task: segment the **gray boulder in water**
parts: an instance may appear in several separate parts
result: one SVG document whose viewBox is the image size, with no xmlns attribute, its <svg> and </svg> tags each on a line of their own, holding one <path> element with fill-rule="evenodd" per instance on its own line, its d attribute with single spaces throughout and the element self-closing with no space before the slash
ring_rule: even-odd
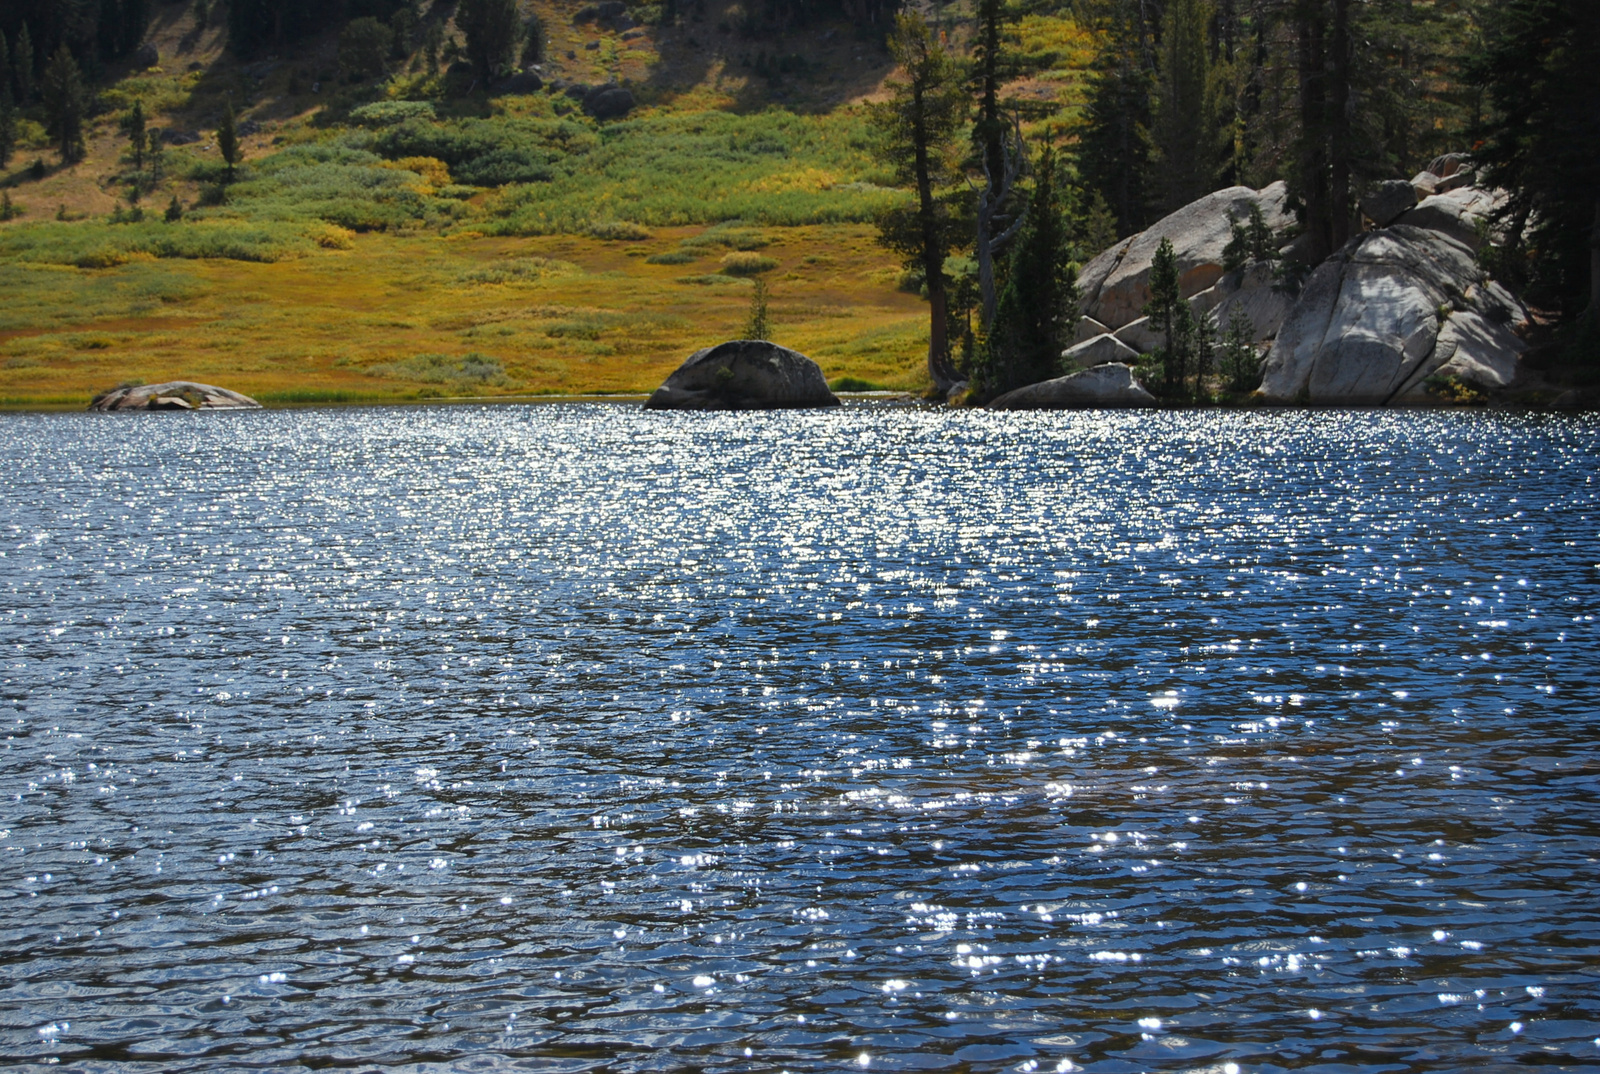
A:
<svg viewBox="0 0 1600 1074">
<path fill-rule="evenodd" d="M 818 365 L 803 354 L 769 342 L 756 340 L 734 340 L 695 352 L 651 395 L 644 408 L 655 410 L 740 410 L 831 407 L 841 405 L 830 389 Z"/>
<path fill-rule="evenodd" d="M 1156 406 L 1156 399 L 1134 378 L 1133 371 L 1127 364 L 1107 363 L 1066 376 L 1026 386 L 1001 395 L 988 404 L 989 410 L 1073 409 L 1147 407 Z"/>
<path fill-rule="evenodd" d="M 189 381 L 174 381 L 159 384 L 124 387 L 96 396 L 88 406 L 90 411 L 181 411 L 261 409 L 261 404 L 249 397 L 220 387 Z"/>
</svg>

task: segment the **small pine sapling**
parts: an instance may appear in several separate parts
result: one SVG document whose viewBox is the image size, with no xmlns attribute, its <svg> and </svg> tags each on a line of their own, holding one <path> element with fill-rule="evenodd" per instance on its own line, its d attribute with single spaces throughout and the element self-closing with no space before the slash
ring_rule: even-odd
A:
<svg viewBox="0 0 1600 1074">
<path fill-rule="evenodd" d="M 236 165 L 242 160 L 242 153 L 236 130 L 234 109 L 230 101 L 226 107 L 216 137 L 219 150 L 226 165 L 226 183 L 233 183 Z"/>
<path fill-rule="evenodd" d="M 1236 309 L 1232 312 L 1221 346 L 1221 375 L 1228 390 L 1236 392 L 1246 392 L 1254 390 L 1260 383 L 1260 357 L 1254 343 L 1254 329 L 1251 319 L 1243 310 Z"/>
<path fill-rule="evenodd" d="M 754 282 L 754 290 L 744 330 L 743 338 L 751 340 L 770 341 L 772 329 L 768 305 L 768 293 L 765 281 L 758 276 Z"/>
<path fill-rule="evenodd" d="M 147 145 L 147 133 L 146 122 L 141 102 L 136 99 L 124 122 L 124 129 L 128 136 L 136 170 L 143 170 Z"/>
</svg>

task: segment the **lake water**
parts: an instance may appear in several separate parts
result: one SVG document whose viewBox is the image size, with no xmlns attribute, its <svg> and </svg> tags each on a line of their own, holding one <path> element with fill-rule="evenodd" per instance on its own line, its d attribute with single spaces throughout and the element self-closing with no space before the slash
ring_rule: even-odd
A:
<svg viewBox="0 0 1600 1074">
<path fill-rule="evenodd" d="M 16 415 L 0 418 L 0 722 L 0 1066 L 56 1063 L 79 1070 L 492 1070 L 1433 1071 L 1600 1068 L 1600 421 L 1596 417 L 1364 412 L 967 413 L 866 406 L 811 413 L 684 415 L 576 404 L 134 416 Z"/>
</svg>

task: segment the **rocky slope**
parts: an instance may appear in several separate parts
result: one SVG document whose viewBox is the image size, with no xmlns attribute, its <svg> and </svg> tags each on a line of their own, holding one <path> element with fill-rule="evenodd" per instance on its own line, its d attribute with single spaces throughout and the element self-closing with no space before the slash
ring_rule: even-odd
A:
<svg viewBox="0 0 1600 1074">
<path fill-rule="evenodd" d="M 1161 239 L 1170 240 L 1176 252 L 1182 293 L 1196 313 L 1210 313 L 1222 330 L 1238 312 L 1249 316 L 1258 344 L 1267 346 L 1260 396 L 1270 404 L 1428 406 L 1507 390 L 1525 378 L 1520 362 L 1530 314 L 1516 296 L 1488 277 L 1476 259 L 1502 195 L 1474 186 L 1463 155 L 1452 153 L 1412 179 L 1378 184 L 1360 202 L 1370 227 L 1312 271 L 1297 290 L 1286 284 L 1278 259 L 1257 261 L 1231 273 L 1224 269 L 1224 253 L 1235 222 L 1243 223 L 1252 203 L 1275 234 L 1280 257 L 1292 260 L 1296 251 L 1284 183 L 1257 190 L 1237 186 L 1205 196 L 1099 255 L 1081 272 L 1082 312 L 1077 343 L 1063 355 L 1067 364 L 1088 367 L 1107 362 L 1132 363 L 1162 343 L 1141 312 L 1149 297 L 1150 265 Z"/>
</svg>

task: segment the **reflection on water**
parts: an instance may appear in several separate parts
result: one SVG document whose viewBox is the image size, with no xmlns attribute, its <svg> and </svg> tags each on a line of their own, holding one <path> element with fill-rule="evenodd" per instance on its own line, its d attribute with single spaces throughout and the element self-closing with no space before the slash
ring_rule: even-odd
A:
<svg viewBox="0 0 1600 1074">
<path fill-rule="evenodd" d="M 13 416 L 0 423 L 8 495 L 0 517 L 0 909 L 0 1062 L 197 1071 L 285 1065 L 450 1069 L 1457 1070 L 1534 1062 L 1577 1071 L 1600 1064 L 1600 764 L 1595 760 L 1600 424 L 1586 418 L 1358 413 L 981 414 L 888 410 L 713 416 L 557 406 L 153 416 Z"/>
</svg>

